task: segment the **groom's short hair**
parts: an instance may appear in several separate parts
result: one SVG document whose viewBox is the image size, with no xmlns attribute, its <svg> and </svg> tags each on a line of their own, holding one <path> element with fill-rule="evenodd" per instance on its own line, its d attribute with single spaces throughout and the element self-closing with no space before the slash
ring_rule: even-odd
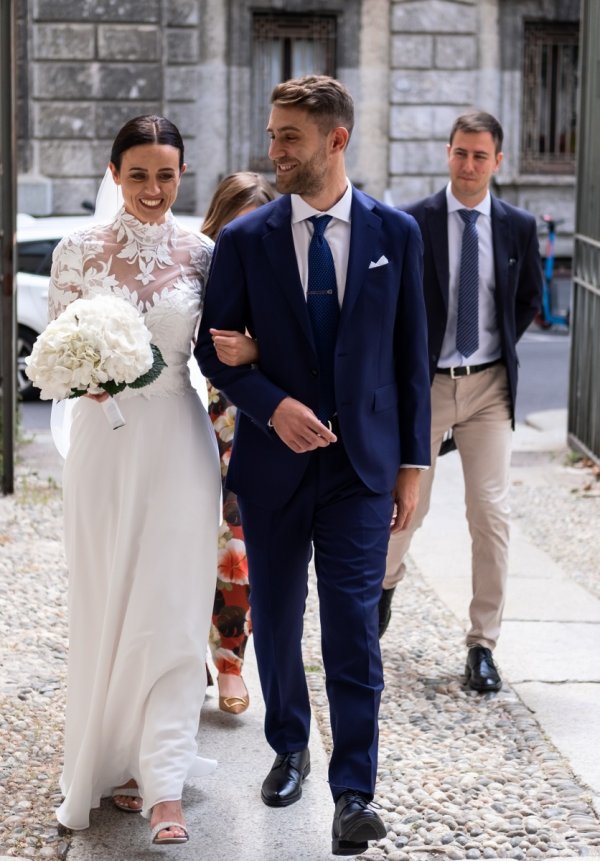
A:
<svg viewBox="0 0 600 861">
<path fill-rule="evenodd" d="M 271 93 L 271 103 L 278 106 L 303 108 L 315 121 L 326 134 L 334 128 L 341 126 L 346 128 L 350 136 L 354 123 L 354 107 L 352 98 L 348 90 L 337 80 L 331 77 L 323 75 L 308 75 L 303 77 L 286 81 L 277 85 Z"/>
</svg>

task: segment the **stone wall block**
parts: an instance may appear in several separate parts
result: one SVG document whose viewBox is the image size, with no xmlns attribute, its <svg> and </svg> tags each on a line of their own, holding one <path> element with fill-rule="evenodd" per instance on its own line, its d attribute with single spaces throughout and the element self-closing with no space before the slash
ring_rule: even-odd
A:
<svg viewBox="0 0 600 861">
<path fill-rule="evenodd" d="M 455 120 L 460 114 L 472 109 L 472 105 L 465 104 L 456 106 L 432 105 L 392 105 L 390 113 L 390 138 L 398 140 L 408 140 L 431 139 L 447 141 L 450 131 Z"/>
<path fill-rule="evenodd" d="M 171 68 L 167 68 L 165 79 L 165 96 L 167 100 L 182 101 L 189 101 L 194 100 L 198 97 L 200 80 L 200 75 L 198 67 L 194 66 L 178 66 Z"/>
<path fill-rule="evenodd" d="M 85 178 L 77 179 L 60 179 L 53 181 L 52 188 L 53 214 L 60 215 L 82 215 L 86 212 L 81 205 L 84 200 L 94 203 L 101 179 Z"/>
<path fill-rule="evenodd" d="M 198 37 L 195 29 L 174 28 L 167 31 L 167 61 L 170 64 L 195 63 L 199 61 L 199 50 Z"/>
<path fill-rule="evenodd" d="M 451 106 L 436 106 L 432 109 L 433 127 L 433 136 L 447 141 L 452 127 L 455 120 L 461 114 L 473 109 L 473 106 L 467 102 L 461 105 Z"/>
<path fill-rule="evenodd" d="M 56 101 L 48 102 L 41 102 L 33 103 L 33 121 L 34 137 L 39 138 L 48 138 L 71 139 L 76 138 L 93 139 L 96 133 L 94 104 L 89 102 L 60 102 Z"/>
<path fill-rule="evenodd" d="M 199 3 L 195 0 L 167 0 L 167 25 L 186 25 L 191 26 L 199 23 Z"/>
<path fill-rule="evenodd" d="M 120 102 L 98 102 L 95 107 L 95 120 L 96 134 L 98 138 L 113 140 L 120 128 L 130 119 L 136 116 L 152 114 L 162 114 L 161 102 L 143 101 L 122 101 Z"/>
<path fill-rule="evenodd" d="M 391 98 L 392 104 L 404 103 L 413 104 L 463 104 L 472 102 L 476 86 L 476 74 L 464 71 L 393 71 L 391 75 Z"/>
<path fill-rule="evenodd" d="M 141 23 L 158 23 L 160 19 L 161 0 L 104 0 L 100 2 L 96 0 L 37 0 L 35 14 L 36 20 L 40 21 L 103 22 L 124 22 L 131 21 Z"/>
<path fill-rule="evenodd" d="M 39 141 L 38 146 L 38 153 L 39 163 L 45 175 L 53 177 L 88 177 L 92 175 L 104 175 L 110 154 L 110 143 L 103 141 Z"/>
<path fill-rule="evenodd" d="M 94 24 L 68 24 L 36 24 L 33 28 L 33 55 L 35 59 L 62 60 L 90 60 L 94 58 L 95 44 Z"/>
<path fill-rule="evenodd" d="M 33 65 L 33 98 L 63 100 L 68 99 L 87 100 L 96 93 L 96 67 L 91 63 L 75 62 L 71 63 L 55 62 L 40 62 Z"/>
<path fill-rule="evenodd" d="M 413 68 L 426 69 L 433 67 L 433 57 L 434 37 L 427 35 L 403 35 L 392 35 L 392 68 Z"/>
<path fill-rule="evenodd" d="M 435 38 L 434 67 L 441 69 L 467 69 L 474 68 L 477 64 L 477 44 L 475 36 L 463 36 L 453 35 L 451 36 L 439 36 Z"/>
<path fill-rule="evenodd" d="M 477 28 L 476 10 L 474 0 L 457 2 L 453 0 L 412 0 L 412 2 L 395 3 L 392 8 L 392 32 L 407 33 L 413 32 L 430 33 L 475 33 Z"/>
<path fill-rule="evenodd" d="M 391 184 L 391 190 L 393 202 L 395 206 L 401 208 L 410 204 L 426 196 L 430 193 L 430 186 L 428 177 L 393 177 Z"/>
<path fill-rule="evenodd" d="M 162 80 L 161 67 L 157 64 L 145 63 L 115 64 L 99 64 L 98 96 L 103 99 L 120 100 L 152 100 L 160 98 L 162 91 Z"/>
<path fill-rule="evenodd" d="M 407 175 L 425 175 L 442 171 L 446 163 L 446 150 L 444 141 L 404 141 L 402 142 L 392 142 L 390 148 L 390 169 L 392 174 Z"/>
<path fill-rule="evenodd" d="M 184 140 L 186 147 L 186 161 L 191 165 L 194 163 L 201 164 L 201 155 L 194 144 L 189 147 L 190 139 L 196 137 L 199 133 L 202 122 L 206 122 L 206 118 L 201 117 L 198 110 L 192 109 L 189 102 L 174 102 L 167 102 L 165 105 L 165 115 L 177 126 Z"/>
<path fill-rule="evenodd" d="M 428 139 L 433 136 L 433 108 L 429 106 L 420 106 L 396 105 L 391 107 L 390 116 L 390 139 L 403 140 Z"/>
<path fill-rule="evenodd" d="M 148 61 L 160 59 L 160 34 L 158 28 L 152 25 L 99 25 L 98 30 L 98 56 L 100 60 L 109 60 Z"/>
</svg>

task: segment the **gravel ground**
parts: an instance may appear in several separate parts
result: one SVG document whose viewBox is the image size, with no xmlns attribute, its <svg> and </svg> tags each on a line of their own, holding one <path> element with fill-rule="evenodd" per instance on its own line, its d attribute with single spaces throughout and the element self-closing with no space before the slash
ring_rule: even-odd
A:
<svg viewBox="0 0 600 861">
<path fill-rule="evenodd" d="M 66 630 L 66 574 L 62 549 L 62 508 L 60 492 L 56 486 L 20 469 L 15 497 L 0 498 L 0 640 L 2 644 L 0 671 L 0 853 L 21 857 L 42 858 L 64 857 L 68 845 L 57 833 L 54 809 L 60 802 L 58 783 L 61 762 L 67 641 Z"/>
<path fill-rule="evenodd" d="M 550 555 L 561 567 L 565 574 L 600 599 L 600 469 L 584 458 L 575 461 L 565 450 L 554 455 L 543 453 L 536 457 L 530 453 L 519 453 L 513 457 L 511 500 L 512 516 L 532 542 Z M 519 464 L 527 468 L 527 480 L 521 480 Z"/>
<path fill-rule="evenodd" d="M 412 569 L 409 584 L 395 600 L 393 622 L 383 642 L 387 684 L 381 708 L 380 770 L 377 799 L 389 829 L 387 839 L 361 857 L 391 861 L 496 858 L 534 859 L 600 853 L 600 822 L 589 805 L 589 796 L 509 685 L 497 695 L 480 696 L 464 690 L 461 682 L 464 654 L 460 625 Z M 0 666 L 0 854 L 34 858 L 65 857 L 69 838 L 57 835 L 54 809 L 60 801 L 58 782 L 62 744 L 66 647 L 66 576 L 62 548 L 60 492 L 55 484 L 20 466 L 15 497 L 0 499 L 0 632 L 2 647 Z M 598 536 L 592 528 L 600 512 L 599 484 L 589 467 L 577 469 L 546 457 L 524 483 L 514 468 L 513 511 L 529 534 L 564 566 L 564 571 L 598 595 L 600 587 Z M 328 716 L 321 665 L 315 591 L 311 589 L 307 613 L 306 654 L 313 704 L 327 744 Z"/>
</svg>

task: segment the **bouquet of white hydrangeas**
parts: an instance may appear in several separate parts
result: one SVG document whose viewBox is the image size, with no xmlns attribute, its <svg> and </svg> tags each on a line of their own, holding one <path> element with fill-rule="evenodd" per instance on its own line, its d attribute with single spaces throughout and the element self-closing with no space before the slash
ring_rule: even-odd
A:
<svg viewBox="0 0 600 861">
<path fill-rule="evenodd" d="M 140 312 L 126 300 L 112 295 L 101 294 L 88 299 L 83 297 L 74 301 L 37 337 L 30 357 L 26 359 L 26 374 L 40 390 L 42 399 L 62 399 L 106 392 L 112 397 L 126 387 L 141 388 L 154 381 L 166 365 L 158 347 L 150 343 L 151 335 Z M 116 403 L 112 398 L 101 403 L 114 429 L 126 423 Z"/>
</svg>

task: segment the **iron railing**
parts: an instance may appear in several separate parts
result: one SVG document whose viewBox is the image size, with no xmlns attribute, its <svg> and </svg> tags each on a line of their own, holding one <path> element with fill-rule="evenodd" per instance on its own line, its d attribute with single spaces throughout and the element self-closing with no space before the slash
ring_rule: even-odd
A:
<svg viewBox="0 0 600 861">
<path fill-rule="evenodd" d="M 600 136 L 600 45 L 596 36 L 600 30 L 600 4 L 595 0 L 583 0 L 581 7 L 581 44 L 580 67 L 581 81 L 578 130 L 577 201 L 572 310 L 570 383 L 568 421 L 568 437 L 570 445 L 600 463 L 600 150 L 598 143 Z"/>
</svg>

